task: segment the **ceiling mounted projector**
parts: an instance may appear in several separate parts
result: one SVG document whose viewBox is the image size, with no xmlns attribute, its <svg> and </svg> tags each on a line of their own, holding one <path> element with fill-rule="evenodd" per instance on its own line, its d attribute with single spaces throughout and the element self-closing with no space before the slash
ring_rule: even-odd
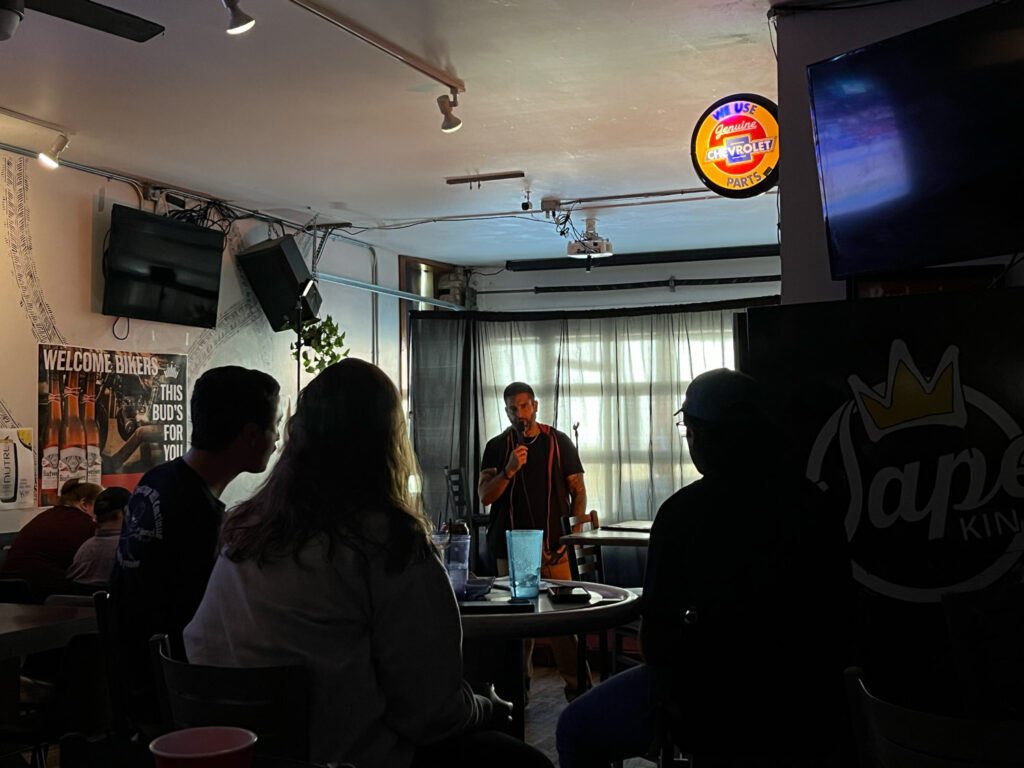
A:
<svg viewBox="0 0 1024 768">
<path fill-rule="evenodd" d="M 594 238 L 568 242 L 567 255 L 573 258 L 604 257 L 608 257 L 613 255 L 612 243 L 608 239 L 602 238 Z"/>
<path fill-rule="evenodd" d="M 586 230 L 580 240 L 570 241 L 567 247 L 567 255 L 572 258 L 584 259 L 589 258 L 609 257 L 613 255 L 613 249 L 610 240 L 600 237 L 597 233 L 595 227 L 596 218 L 588 217 L 586 221 Z"/>
</svg>

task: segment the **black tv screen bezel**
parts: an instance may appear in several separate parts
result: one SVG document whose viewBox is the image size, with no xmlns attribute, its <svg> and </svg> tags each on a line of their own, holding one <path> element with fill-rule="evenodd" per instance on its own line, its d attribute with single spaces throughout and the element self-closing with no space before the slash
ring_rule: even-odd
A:
<svg viewBox="0 0 1024 768">
<path fill-rule="evenodd" d="M 950 140 L 950 151 L 964 153 L 954 160 L 967 173 L 950 192 L 939 195 L 913 191 L 913 201 L 922 207 L 904 206 L 903 211 L 914 211 L 916 215 L 900 218 L 895 204 L 875 217 L 877 235 L 858 238 L 848 219 L 845 228 L 829 201 L 828 188 L 834 188 L 823 153 L 820 99 L 816 102 L 815 88 L 821 86 L 822 72 L 860 60 L 862 70 L 869 72 L 884 58 L 896 59 L 910 50 L 928 50 L 931 56 L 949 61 L 953 54 L 942 42 L 949 39 L 966 51 L 978 37 L 1004 35 L 1024 29 L 1024 2 L 1019 1 L 986 5 L 807 65 L 806 73 L 817 177 L 831 277 L 836 280 L 921 269 L 933 266 L 1009 257 L 1024 250 L 1024 228 L 1010 231 L 1010 227 L 986 226 L 1005 212 L 1015 217 L 1024 206 L 1024 189 L 1009 170 L 1002 179 L 994 176 L 989 183 L 979 183 L 976 177 L 987 175 L 966 158 L 977 142 Z M 957 137 L 972 118 L 970 99 L 961 98 L 952 110 L 934 110 L 935 130 L 941 132 L 943 116 L 957 121 L 949 132 Z M 931 78 L 930 93 L 943 94 L 948 86 L 929 61 L 915 70 L 917 78 Z M 1018 50 L 999 71 L 1004 78 L 1024 69 L 1024 49 Z M 886 79 L 899 89 L 910 79 L 906 68 L 890 66 Z M 1015 87 L 1004 90 L 1007 99 L 1015 98 L 1023 79 L 1012 78 Z M 910 115 L 898 114 L 899 126 L 918 126 Z M 964 69 L 964 79 L 980 77 L 976 69 Z M 944 227 L 944 236 L 917 236 Z M 955 91 L 961 95 L 968 90 L 962 82 Z M 869 217 L 862 216 L 861 231 L 865 231 Z M 918 187 L 929 191 L 935 187 L 918 182 Z M 1021 115 L 1024 124 L 1024 107 L 1014 106 Z M 944 158 L 936 156 L 935 163 L 941 164 Z"/>
<path fill-rule="evenodd" d="M 215 328 L 218 312 L 225 235 L 222 231 L 117 204 L 112 208 L 109 239 L 103 255 L 104 284 L 102 314 L 106 315 L 195 327 Z M 204 304 L 210 310 L 199 316 L 162 308 L 157 304 L 127 301 L 128 287 L 155 288 L 161 285 L 182 294 L 194 290 L 206 293 Z M 213 286 L 205 289 L 164 282 L 154 277 L 154 273 L 169 269 L 168 261 L 183 258 L 196 259 L 208 258 L 217 268 L 208 270 L 207 276 L 216 282 L 216 293 L 211 297 Z M 122 254 L 132 249 L 131 257 L 149 268 L 148 277 L 137 271 L 133 274 L 118 268 L 123 265 Z M 152 246 L 153 250 L 162 252 L 161 257 L 153 257 L 139 250 L 139 244 Z"/>
</svg>

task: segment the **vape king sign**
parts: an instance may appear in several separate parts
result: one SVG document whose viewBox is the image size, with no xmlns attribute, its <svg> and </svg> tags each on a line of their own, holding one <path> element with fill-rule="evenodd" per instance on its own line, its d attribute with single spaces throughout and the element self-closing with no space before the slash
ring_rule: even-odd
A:
<svg viewBox="0 0 1024 768">
<path fill-rule="evenodd" d="M 1014 419 L 981 389 L 961 381 L 958 347 L 946 347 L 929 378 L 921 374 L 904 341 L 892 342 L 886 382 L 865 382 L 857 373 L 848 377 L 850 399 L 833 412 L 818 433 L 808 456 L 807 476 L 835 500 L 846 505 L 845 523 L 857 580 L 874 591 L 903 601 L 937 602 L 945 592 L 977 590 L 1001 577 L 1018 561 L 1024 548 L 1024 435 Z"/>
</svg>

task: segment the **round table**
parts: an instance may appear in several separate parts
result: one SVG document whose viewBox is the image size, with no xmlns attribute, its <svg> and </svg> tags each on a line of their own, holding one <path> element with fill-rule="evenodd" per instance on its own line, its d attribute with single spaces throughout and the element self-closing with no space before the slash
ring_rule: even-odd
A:
<svg viewBox="0 0 1024 768">
<path fill-rule="evenodd" d="M 591 593 L 589 603 L 552 603 L 546 591 L 529 601 L 535 606 L 532 612 L 505 612 L 497 608 L 494 613 L 474 613 L 462 615 L 463 635 L 467 638 L 496 637 L 546 637 L 602 630 L 630 622 L 639 616 L 639 602 L 636 594 L 625 588 L 588 582 L 545 580 L 548 584 L 585 588 Z M 509 591 L 493 588 L 486 597 L 493 602 L 506 602 L 510 596 Z"/>
<path fill-rule="evenodd" d="M 464 667 L 467 678 L 494 683 L 499 694 L 513 702 L 513 720 L 511 732 L 520 738 L 524 736 L 523 709 L 525 705 L 525 692 L 523 666 L 523 638 L 560 636 L 604 630 L 630 622 L 640 615 L 640 603 L 636 594 L 624 588 L 588 582 L 545 580 L 548 584 L 585 588 L 591 593 L 589 603 L 553 603 L 545 591 L 529 601 L 535 606 L 533 612 L 513 612 L 497 607 L 494 612 L 467 613 L 462 615 Z M 493 587 L 485 599 L 498 603 L 509 602 L 509 591 Z"/>
</svg>

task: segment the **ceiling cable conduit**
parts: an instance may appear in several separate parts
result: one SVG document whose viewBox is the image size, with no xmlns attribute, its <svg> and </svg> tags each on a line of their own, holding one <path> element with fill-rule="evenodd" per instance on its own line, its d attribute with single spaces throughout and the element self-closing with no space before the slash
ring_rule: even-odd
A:
<svg viewBox="0 0 1024 768">
<path fill-rule="evenodd" d="M 542 203 L 543 208 L 547 209 L 553 202 L 560 207 L 616 200 L 626 200 L 652 197 L 683 196 L 697 194 L 706 194 L 709 190 L 705 187 L 697 187 L 672 190 L 600 196 L 584 197 L 572 199 L 563 199 L 554 200 L 547 197 Z"/>
<path fill-rule="evenodd" d="M 592 262 L 595 268 L 619 267 L 686 262 L 716 261 L 772 257 L 777 258 L 781 255 L 778 243 L 741 246 L 732 246 L 666 251 L 619 253 Z M 546 259 L 531 259 L 506 262 L 505 269 L 514 272 L 579 269 L 581 260 L 567 257 L 558 257 Z"/>
<path fill-rule="evenodd" d="M 464 311 L 465 307 L 449 302 L 409 292 L 369 283 L 326 273 L 320 273 L 320 278 L 328 282 L 375 292 L 381 294 L 411 301 L 445 308 L 457 311 Z"/>
<path fill-rule="evenodd" d="M 62 158 L 58 161 L 60 166 L 99 176 L 111 180 L 122 182 L 132 187 L 137 193 L 140 205 L 144 199 L 143 183 L 139 180 L 115 173 L 78 164 Z M 0 142 L 0 150 L 31 158 L 37 158 L 38 153 L 28 149 Z"/>
<path fill-rule="evenodd" d="M 781 281 L 781 275 L 762 275 L 757 276 L 680 279 L 672 277 L 667 279 L 626 283 L 586 285 L 538 286 L 531 288 L 487 290 L 476 290 L 476 296 L 489 295 L 523 293 L 538 294 L 580 292 L 596 292 L 667 287 L 672 292 L 681 287 L 704 287 L 711 286 L 768 283 Z"/>
<path fill-rule="evenodd" d="M 399 229 L 422 224 L 484 219 L 513 217 L 545 223 L 549 221 L 540 215 L 543 211 L 532 211 L 525 213 L 521 210 L 467 214 L 456 214 L 445 216 L 416 219 L 407 219 L 395 220 L 388 224 L 373 226 L 349 225 L 366 231 L 377 230 Z M 669 200 L 643 200 L 613 204 L 583 205 L 572 208 L 572 212 L 603 211 L 614 208 L 631 207 L 671 203 L 692 202 L 703 200 L 723 200 L 721 196 L 714 194 L 705 194 L 700 196 L 694 196 Z M 764 194 L 772 194 L 776 190 L 772 190 Z"/>
</svg>

